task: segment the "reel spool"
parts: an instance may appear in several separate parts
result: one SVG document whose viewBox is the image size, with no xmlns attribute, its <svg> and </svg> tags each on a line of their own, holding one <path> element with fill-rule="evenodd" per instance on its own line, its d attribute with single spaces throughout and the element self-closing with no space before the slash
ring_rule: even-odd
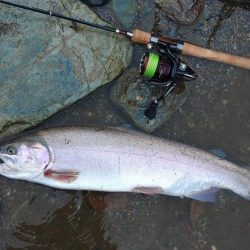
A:
<svg viewBox="0 0 250 250">
<path fill-rule="evenodd" d="M 161 83 L 157 85 L 165 85 L 166 82 L 173 81 L 175 78 L 186 81 L 190 81 L 195 80 L 197 76 L 195 72 L 183 61 L 178 58 L 178 60 L 176 63 L 173 59 L 163 55 L 152 52 L 146 52 L 141 58 L 139 70 L 141 74 L 154 84 L 155 83 Z"/>
<path fill-rule="evenodd" d="M 140 73 L 145 77 L 151 81 L 158 82 L 164 82 L 169 81 L 170 77 L 171 68 L 172 66 L 170 62 L 158 54 L 150 52 L 146 52 L 142 57 L 140 64 Z"/>
<path fill-rule="evenodd" d="M 142 75 L 149 80 L 149 84 L 160 86 L 166 88 L 163 95 L 162 95 L 151 103 L 150 107 L 146 110 L 144 114 L 150 119 L 155 118 L 159 102 L 167 96 L 171 92 L 175 89 L 177 85 L 176 80 L 178 79 L 181 81 L 190 81 L 195 80 L 197 76 L 195 72 L 183 61 L 175 55 L 170 52 L 168 48 L 164 47 L 165 48 L 158 48 L 158 53 L 152 52 L 150 51 L 145 53 L 141 58 L 139 70 Z"/>
</svg>

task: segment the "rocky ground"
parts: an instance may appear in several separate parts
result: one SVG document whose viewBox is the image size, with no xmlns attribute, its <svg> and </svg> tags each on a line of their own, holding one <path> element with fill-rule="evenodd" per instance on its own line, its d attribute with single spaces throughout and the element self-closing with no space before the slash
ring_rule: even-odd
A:
<svg viewBox="0 0 250 250">
<path fill-rule="evenodd" d="M 235 249 L 244 250 L 249 248 L 250 240 L 250 203 L 229 192 L 221 192 L 218 201 L 214 204 L 201 203 L 187 199 L 158 196 L 154 197 L 135 194 L 106 194 L 62 191 L 24 182 L 12 180 L 0 177 L 0 249 L 46 249 L 121 249 L 198 250 Z M 151 124 L 145 123 L 140 112 L 131 112 L 131 110 L 140 110 L 142 99 L 137 99 L 138 93 L 150 99 L 149 88 L 139 84 L 141 80 L 135 70 L 143 50 L 139 47 L 135 47 L 132 60 L 127 69 L 122 75 L 106 86 L 101 88 L 64 111 L 60 112 L 46 122 L 43 126 L 73 123 L 78 124 L 82 123 L 111 125 L 116 126 L 134 124 L 145 130 L 151 128 L 157 136 L 176 140 L 208 150 L 215 149 L 229 159 L 242 165 L 250 165 L 250 140 L 249 71 L 198 59 L 184 58 L 196 70 L 198 77 L 196 81 L 186 85 L 187 90 L 168 99 L 163 105 L 169 113 L 163 110 L 162 117 Z M 113 25 L 122 25 L 128 28 L 140 27 L 145 30 L 187 40 L 205 46 L 244 56 L 249 55 L 250 28 L 249 1 L 220 1 L 216 0 L 196 1 L 170 1 L 172 5 L 165 5 L 167 1 L 148 1 L 119 1 L 114 0 L 104 7 L 93 8 L 98 15 Z M 169 108 L 168 102 L 177 104 Z M 115 100 L 114 93 L 120 93 Z"/>
</svg>

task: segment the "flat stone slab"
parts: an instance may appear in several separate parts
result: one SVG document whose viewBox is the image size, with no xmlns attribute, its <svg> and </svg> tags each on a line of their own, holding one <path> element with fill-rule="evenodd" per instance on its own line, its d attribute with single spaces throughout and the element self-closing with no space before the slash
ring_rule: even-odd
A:
<svg viewBox="0 0 250 250">
<path fill-rule="evenodd" d="M 1 4 L 0 21 L 0 52 L 1 56 L 0 67 L 0 138 L 10 135 L 37 124 L 90 93 L 99 87 L 109 82 L 122 72 L 130 60 L 131 54 L 131 47 L 129 41 L 114 34 L 56 18 L 30 12 Z M 50 0 L 43 1 L 33 0 L 31 1 L 22 1 L 23 4 L 49 10 L 103 25 L 108 25 L 86 6 L 79 1 L 71 0 Z"/>
</svg>

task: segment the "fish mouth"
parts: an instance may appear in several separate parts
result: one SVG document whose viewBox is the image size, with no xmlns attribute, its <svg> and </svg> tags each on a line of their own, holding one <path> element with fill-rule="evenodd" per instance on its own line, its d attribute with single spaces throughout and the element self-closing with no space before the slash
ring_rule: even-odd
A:
<svg viewBox="0 0 250 250">
<path fill-rule="evenodd" d="M 0 158 L 0 174 L 4 174 L 6 172 L 12 171 L 11 172 L 15 171 L 13 168 L 8 165 Z"/>
</svg>

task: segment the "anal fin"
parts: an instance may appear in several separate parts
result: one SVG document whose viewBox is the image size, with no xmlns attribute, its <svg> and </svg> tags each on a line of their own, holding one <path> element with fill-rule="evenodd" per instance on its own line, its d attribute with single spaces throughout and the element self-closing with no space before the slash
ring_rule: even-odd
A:
<svg viewBox="0 0 250 250">
<path fill-rule="evenodd" d="M 164 191 L 165 190 L 161 187 L 156 186 L 154 187 L 147 187 L 140 186 L 133 188 L 132 191 L 133 192 L 147 194 L 147 195 L 162 194 Z"/>
<path fill-rule="evenodd" d="M 185 195 L 185 196 L 199 201 L 206 202 L 215 202 L 217 198 L 219 189 L 217 188 L 210 188 L 212 189 L 204 190 L 199 192 L 195 192 L 188 195 Z"/>
</svg>

